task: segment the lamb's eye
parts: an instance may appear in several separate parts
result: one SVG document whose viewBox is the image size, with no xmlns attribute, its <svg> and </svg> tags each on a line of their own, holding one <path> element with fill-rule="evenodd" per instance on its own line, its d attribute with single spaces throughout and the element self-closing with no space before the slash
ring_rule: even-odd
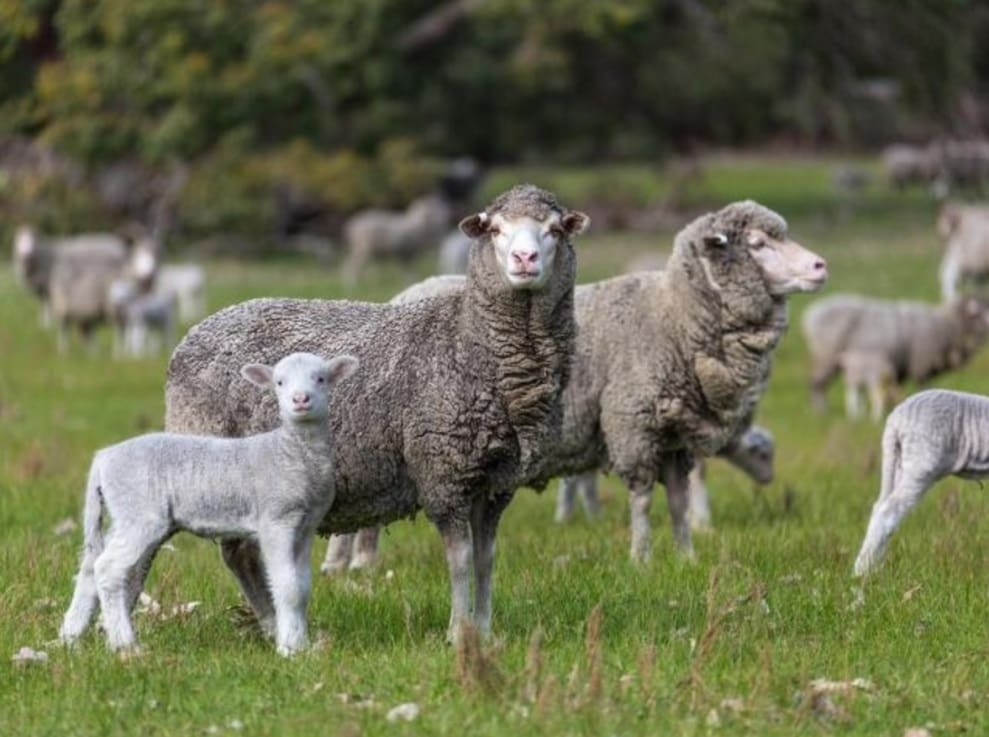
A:
<svg viewBox="0 0 989 737">
<path fill-rule="evenodd" d="M 321 384 L 325 383 L 325 378 L 321 376 L 320 375 L 317 379 L 317 382 Z"/>
<path fill-rule="evenodd" d="M 283 386 L 283 380 L 277 380 L 276 383 L 276 385 L 280 387 Z"/>
</svg>

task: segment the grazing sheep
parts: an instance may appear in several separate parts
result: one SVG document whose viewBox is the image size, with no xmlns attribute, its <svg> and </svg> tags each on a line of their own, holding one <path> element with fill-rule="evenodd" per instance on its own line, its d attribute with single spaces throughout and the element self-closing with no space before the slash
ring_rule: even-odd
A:
<svg viewBox="0 0 989 737">
<path fill-rule="evenodd" d="M 803 316 L 803 330 L 812 361 L 811 382 L 812 404 L 821 411 L 825 408 L 827 387 L 839 371 L 843 373 L 846 393 L 846 412 L 850 418 L 861 415 L 859 396 L 863 388 L 868 390 L 873 420 L 879 420 L 884 415 L 889 387 L 897 388 L 907 379 L 921 382 L 961 366 L 982 346 L 989 334 L 989 304 L 975 298 L 961 298 L 939 305 L 909 301 L 889 301 L 848 294 L 839 294 L 814 302 Z"/>
<path fill-rule="evenodd" d="M 872 511 L 866 534 L 854 565 L 854 572 L 858 577 L 869 573 L 882 557 L 890 537 L 908 513 L 936 481 L 951 475 L 965 479 L 980 480 L 989 477 L 989 398 L 969 393 L 936 389 L 917 393 L 898 405 L 887 418 L 882 440 L 882 465 L 880 493 Z"/>
<path fill-rule="evenodd" d="M 937 222 L 938 232 L 946 242 L 946 247 L 940 268 L 941 291 L 943 300 L 948 301 L 957 297 L 959 286 L 967 279 L 981 281 L 989 277 L 989 206 L 948 204 L 942 207 Z"/>
<path fill-rule="evenodd" d="M 559 439 L 563 389 L 569 378 L 575 332 L 573 305 L 575 257 L 570 240 L 586 228 L 587 216 L 561 207 L 553 194 L 525 184 L 500 195 L 485 211 L 465 218 L 460 226 L 475 242 L 463 291 L 407 304 L 376 304 L 342 301 L 278 299 L 253 300 L 221 310 L 191 329 L 172 355 L 166 390 L 166 428 L 175 431 L 234 436 L 271 427 L 274 409 L 229 383 L 243 357 L 302 348 L 327 355 L 343 351 L 356 354 L 368 366 L 359 381 L 345 384 L 331 401 L 331 431 L 338 442 L 335 504 L 320 526 L 321 533 L 349 532 L 425 512 L 442 535 L 451 579 L 452 600 L 449 637 L 458 638 L 470 612 L 470 575 L 475 576 L 474 621 L 482 634 L 490 631 L 493 556 L 497 524 L 516 488 L 539 475 L 542 458 Z M 256 544 L 247 540 L 223 542 L 224 559 L 237 575 L 255 612 L 265 608 Z"/>
<path fill-rule="evenodd" d="M 420 198 L 412 202 L 403 213 L 384 210 L 366 210 L 355 215 L 345 223 L 344 233 L 349 255 L 343 271 L 350 280 L 357 280 L 370 260 L 377 258 L 395 258 L 407 264 L 424 251 L 436 247 L 448 228 L 451 216 L 451 208 L 443 198 L 434 195 Z"/>
<path fill-rule="evenodd" d="M 125 240 L 114 234 L 87 234 L 68 237 L 52 238 L 41 237 L 33 227 L 20 225 L 15 232 L 13 255 L 13 270 L 19 281 L 41 301 L 41 323 L 46 326 L 51 322 L 50 297 L 50 282 L 56 262 L 62 261 L 72 264 L 73 268 L 85 268 L 91 265 L 104 264 L 116 266 L 124 262 L 127 252 Z"/>
<path fill-rule="evenodd" d="M 752 425 L 715 454 L 743 471 L 759 484 L 771 483 L 773 476 L 774 441 L 771 432 L 759 426 Z M 600 509 L 597 484 L 597 471 L 590 471 L 579 475 L 562 477 L 558 490 L 555 521 L 561 523 L 570 521 L 574 515 L 575 499 L 578 495 L 589 517 L 597 516 Z M 706 464 L 705 459 L 697 459 L 689 474 L 688 507 L 688 519 L 693 529 L 709 529 L 712 524 L 705 480 Z"/>
<path fill-rule="evenodd" d="M 173 295 L 178 304 L 178 318 L 184 323 L 194 322 L 203 318 L 207 313 L 205 294 L 206 279 L 204 269 L 196 263 L 172 263 L 161 265 L 156 272 L 154 283 L 154 293 L 161 296 Z"/>
<path fill-rule="evenodd" d="M 650 551 L 648 515 L 654 482 L 661 481 L 666 486 L 677 547 L 685 554 L 693 554 L 687 517 L 688 474 L 695 458 L 715 454 L 748 423 L 768 381 L 772 352 L 787 326 L 786 298 L 789 293 L 820 289 L 827 277 L 826 265 L 821 258 L 787 238 L 785 221 L 776 213 L 748 200 L 696 219 L 678 234 L 666 270 L 631 274 L 577 288 L 575 303 L 578 331 L 573 374 L 564 395 L 563 437 L 545 461 L 541 483 L 557 475 L 574 475 L 603 468 L 614 470 L 632 491 L 632 558 L 646 560 Z M 428 288 L 457 287 L 456 276 L 428 279 Z"/>
<path fill-rule="evenodd" d="M 939 168 L 938 160 L 935 152 L 928 147 L 921 147 L 908 144 L 892 144 L 884 149 L 881 155 L 883 168 L 889 185 L 897 190 L 901 190 L 912 185 L 927 186 L 932 183 L 938 174 Z"/>
<path fill-rule="evenodd" d="M 158 354 L 164 346 L 170 348 L 175 345 L 175 330 L 178 312 L 177 296 L 173 293 L 160 293 L 142 294 L 135 283 L 128 279 L 118 279 L 111 284 L 110 291 L 111 316 L 115 328 L 114 341 L 114 356 L 118 358 L 127 357 L 138 358 Z"/>
<path fill-rule="evenodd" d="M 235 439 L 156 433 L 140 436 L 99 451 L 93 459 L 85 496 L 83 558 L 73 597 L 59 634 L 63 642 L 72 643 L 84 632 L 99 602 L 110 649 L 130 650 L 138 647 L 129 616 L 158 548 L 177 531 L 186 530 L 205 538 L 251 537 L 257 546 L 267 572 L 266 588 L 270 589 L 270 607 L 259 613 L 262 626 L 275 637 L 279 654 L 290 655 L 306 645 L 305 613 L 309 597 L 311 544 L 317 525 L 333 502 L 333 438 L 328 426 L 329 388 L 354 372 L 358 360 L 344 355 L 328 361 L 308 353 L 292 353 L 272 367 L 261 364 L 244 364 L 240 374 L 254 385 L 273 388 L 282 425 L 268 433 Z M 113 520 L 104 539 L 102 519 L 104 508 Z"/>
</svg>

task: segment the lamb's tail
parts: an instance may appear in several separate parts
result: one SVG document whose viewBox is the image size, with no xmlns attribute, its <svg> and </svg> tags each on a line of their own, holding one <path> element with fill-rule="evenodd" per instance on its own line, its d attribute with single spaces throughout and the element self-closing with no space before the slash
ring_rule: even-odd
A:
<svg viewBox="0 0 989 737">
<path fill-rule="evenodd" d="M 91 560 L 100 554 L 104 547 L 103 528 L 103 511 L 104 507 L 101 489 L 101 479 L 100 464 L 97 458 L 93 463 L 90 469 L 85 495 L 83 519 L 84 553 Z"/>
<path fill-rule="evenodd" d="M 902 444 L 900 434 L 895 422 L 890 422 L 888 418 L 884 431 L 882 441 L 882 459 L 881 482 L 879 500 L 883 499 L 890 495 L 895 489 L 896 478 L 901 464 Z"/>
</svg>

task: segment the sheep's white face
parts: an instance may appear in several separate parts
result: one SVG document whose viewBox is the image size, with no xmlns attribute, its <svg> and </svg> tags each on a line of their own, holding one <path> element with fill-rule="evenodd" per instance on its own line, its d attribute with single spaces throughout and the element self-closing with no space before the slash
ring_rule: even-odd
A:
<svg viewBox="0 0 989 737">
<path fill-rule="evenodd" d="M 818 255 L 789 239 L 781 240 L 774 238 L 757 228 L 749 228 L 744 235 L 744 242 L 751 255 L 761 269 L 766 280 L 771 294 L 781 296 L 796 292 L 814 292 L 821 288 L 826 281 L 828 275 L 826 262 Z"/>
<path fill-rule="evenodd" d="M 554 268 L 558 249 L 570 238 L 583 232 L 589 224 L 589 217 L 575 210 L 564 213 L 552 212 L 543 220 L 527 216 L 508 217 L 500 213 L 493 214 L 481 213 L 466 218 L 461 224 L 461 230 L 474 239 L 486 233 L 490 236 L 497 262 L 507 282 L 513 289 L 534 291 L 542 289 L 550 279 Z"/>
<path fill-rule="evenodd" d="M 21 226 L 16 230 L 14 244 L 14 253 L 16 258 L 23 261 L 31 257 L 35 250 L 36 246 L 36 240 L 35 235 L 31 228 L 25 226 Z"/>
<path fill-rule="evenodd" d="M 273 368 L 262 364 L 247 364 L 241 369 L 242 376 L 258 386 L 273 386 L 278 401 L 280 414 L 285 422 L 308 422 L 321 421 L 327 416 L 331 386 L 351 375 L 358 366 L 358 359 L 347 355 L 338 356 L 328 361 L 310 353 L 294 353 L 282 359 Z"/>
</svg>

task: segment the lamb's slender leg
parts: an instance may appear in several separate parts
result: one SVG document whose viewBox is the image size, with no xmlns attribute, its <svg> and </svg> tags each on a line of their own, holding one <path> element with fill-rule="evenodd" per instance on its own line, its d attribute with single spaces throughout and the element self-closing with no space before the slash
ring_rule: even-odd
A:
<svg viewBox="0 0 989 737">
<path fill-rule="evenodd" d="M 597 471 L 590 471 L 581 475 L 578 479 L 578 490 L 586 515 L 592 519 L 599 517 L 601 512 L 601 508 L 598 490 L 598 475 Z"/>
<path fill-rule="evenodd" d="M 846 416 L 851 419 L 860 419 L 862 412 L 861 403 L 860 386 L 857 380 L 853 380 L 846 376 L 845 383 L 845 402 Z"/>
<path fill-rule="evenodd" d="M 450 518 L 437 523 L 443 542 L 451 583 L 451 611 L 446 640 L 451 643 L 458 643 L 464 625 L 470 619 L 470 578 L 473 567 L 470 525 L 466 519 Z"/>
<path fill-rule="evenodd" d="M 471 519 L 475 580 L 475 597 L 474 620 L 481 637 L 488 637 L 491 632 L 493 575 L 497 527 L 503 511 L 511 497 L 507 496 L 494 499 L 483 498 L 476 500 L 472 508 Z"/>
<path fill-rule="evenodd" d="M 324 575 L 330 575 L 336 572 L 346 569 L 350 562 L 352 550 L 356 533 L 332 534 L 328 542 L 326 554 L 320 569 Z"/>
<path fill-rule="evenodd" d="M 267 584 L 265 572 L 257 542 L 247 539 L 225 540 L 221 542 L 221 551 L 224 562 L 237 578 L 242 592 L 255 615 L 264 633 L 270 637 L 275 636 L 275 610 Z"/>
<path fill-rule="evenodd" d="M 946 302 L 952 300 L 956 295 L 956 290 L 960 271 L 957 259 L 953 251 L 950 247 L 941 264 L 939 277 L 940 277 L 942 300 Z"/>
<path fill-rule="evenodd" d="M 138 647 L 129 612 L 129 583 L 136 569 L 147 556 L 153 557 L 160 534 L 150 535 L 138 525 L 132 525 L 125 528 L 120 527 L 108 535 L 105 548 L 94 563 L 95 578 L 109 647 L 114 650 L 132 650 Z"/>
<path fill-rule="evenodd" d="M 691 529 L 695 531 L 708 531 L 712 529 L 708 492 L 705 481 L 705 464 L 704 460 L 697 460 L 688 475 L 688 519 Z"/>
<path fill-rule="evenodd" d="M 356 570 L 370 568 L 377 562 L 380 527 L 374 526 L 359 530 L 355 535 L 353 555 L 350 564 L 350 570 Z"/>
<path fill-rule="evenodd" d="M 557 496 L 557 503 L 554 520 L 558 523 L 565 523 L 572 520 L 574 514 L 576 490 L 577 492 L 578 477 L 574 476 L 566 476 L 560 478 L 558 485 Z"/>
<path fill-rule="evenodd" d="M 873 422 L 877 422 L 881 421 L 885 413 L 886 399 L 886 391 L 884 378 L 880 376 L 875 376 L 870 378 L 868 386 L 868 392 L 870 407 L 870 416 Z"/>
<path fill-rule="evenodd" d="M 644 562 L 649 559 L 651 551 L 651 531 L 649 517 L 652 502 L 653 484 L 649 482 L 636 485 L 630 487 L 631 543 L 630 556 L 634 562 Z"/>
<path fill-rule="evenodd" d="M 688 475 L 693 461 L 684 454 L 677 454 L 664 465 L 663 476 L 672 525 L 674 541 L 677 551 L 682 555 L 688 558 L 694 558 L 694 553 L 690 528 L 687 518 L 689 504 L 688 487 Z"/>
<path fill-rule="evenodd" d="M 306 613 L 310 592 L 309 556 L 311 552 L 312 534 L 303 535 L 296 529 L 276 528 L 263 531 L 260 537 L 260 552 L 268 578 L 268 582 L 275 611 L 276 629 L 275 639 L 278 653 L 285 656 L 295 654 L 307 646 L 306 624 Z"/>
<path fill-rule="evenodd" d="M 65 615 L 59 635 L 61 642 L 68 644 L 74 642 L 87 628 L 97 607 L 99 602 L 94 571 L 94 564 L 97 556 L 88 551 L 84 553 L 80 568 L 76 578 L 73 596 L 68 610 Z"/>
<path fill-rule="evenodd" d="M 936 479 L 926 476 L 919 478 L 901 475 L 897 478 L 895 486 L 891 493 L 880 497 L 874 505 L 864 540 L 854 565 L 854 572 L 858 577 L 867 574 L 881 559 L 891 536 L 907 514 L 919 501 Z"/>
</svg>

